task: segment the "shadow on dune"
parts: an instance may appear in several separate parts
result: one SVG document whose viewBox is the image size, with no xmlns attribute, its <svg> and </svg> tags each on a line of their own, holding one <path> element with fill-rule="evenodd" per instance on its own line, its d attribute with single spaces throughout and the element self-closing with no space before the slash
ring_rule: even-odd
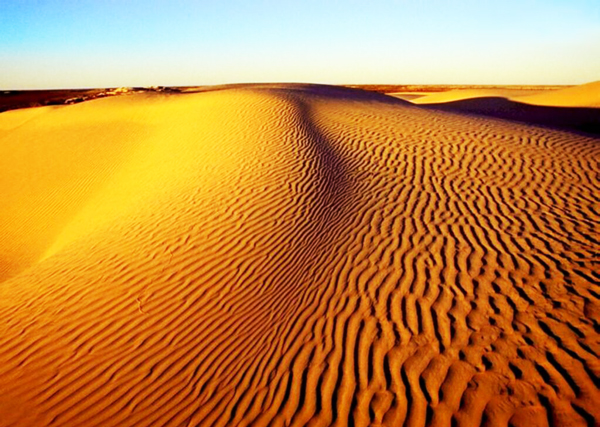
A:
<svg viewBox="0 0 600 427">
<path fill-rule="evenodd" d="M 421 104 L 420 107 L 451 112 L 469 113 L 490 116 L 498 118 L 523 122 L 533 124 L 580 131 L 595 134 L 600 134 L 600 108 L 560 107 L 540 106 L 520 103 L 500 97 L 485 97 L 483 98 L 469 99 L 437 104 Z"/>
</svg>

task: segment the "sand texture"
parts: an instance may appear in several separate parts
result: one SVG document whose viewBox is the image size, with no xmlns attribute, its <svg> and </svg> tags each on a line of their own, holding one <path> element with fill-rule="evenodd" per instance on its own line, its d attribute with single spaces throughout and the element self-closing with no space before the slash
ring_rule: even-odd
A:
<svg viewBox="0 0 600 427">
<path fill-rule="evenodd" d="M 138 93 L 97 99 L 76 104 L 10 111 L 0 114 L 0 420 L 1 426 L 479 426 L 591 426 L 600 424 L 600 181 L 600 138 L 590 134 L 426 108 L 383 95 L 351 89 L 303 85 L 259 85 L 195 93 Z"/>
</svg>

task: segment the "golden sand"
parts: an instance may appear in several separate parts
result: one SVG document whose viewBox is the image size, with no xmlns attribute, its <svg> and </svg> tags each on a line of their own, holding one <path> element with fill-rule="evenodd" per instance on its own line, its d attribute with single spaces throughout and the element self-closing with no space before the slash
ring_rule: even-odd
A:
<svg viewBox="0 0 600 427">
<path fill-rule="evenodd" d="M 261 85 L 199 93 L 173 94 L 143 93 L 104 98 L 72 105 L 10 111 L 0 115 L 0 425 L 31 426 L 181 426 L 378 426 L 588 426 L 600 422 L 600 401 L 599 184 L 600 139 L 595 136 L 494 119 L 425 109 L 390 97 L 348 89 L 303 85 Z"/>
<path fill-rule="evenodd" d="M 411 101 L 415 104 L 432 104 L 453 102 L 468 99 L 492 97 L 496 97 L 509 99 L 520 96 L 531 96 L 531 90 L 513 90 L 491 89 L 458 89 L 456 90 L 452 90 L 428 94 L 417 98 Z M 539 92 L 533 91 L 535 95 Z M 546 90 L 541 93 L 547 92 Z"/>
<path fill-rule="evenodd" d="M 557 107 L 600 107 L 600 81 L 590 83 L 565 89 L 554 91 L 545 91 L 534 95 L 526 96 L 522 96 L 512 99 L 517 101 L 529 104 Z"/>
<path fill-rule="evenodd" d="M 470 99 L 495 97 L 493 98 L 504 98 L 513 101 L 533 105 L 555 107 L 600 107 L 600 81 L 577 86 L 556 90 L 526 90 L 504 89 L 459 89 L 426 94 L 409 100 L 416 104 L 433 104 L 446 103 Z M 390 94 L 400 97 L 405 96 L 402 93 L 398 94 Z"/>
</svg>

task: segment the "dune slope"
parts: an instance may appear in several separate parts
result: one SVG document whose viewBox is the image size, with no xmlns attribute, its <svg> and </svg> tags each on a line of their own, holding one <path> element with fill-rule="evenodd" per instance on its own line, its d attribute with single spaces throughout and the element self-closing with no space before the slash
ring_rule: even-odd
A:
<svg viewBox="0 0 600 427">
<path fill-rule="evenodd" d="M 431 94 L 413 99 L 409 99 L 412 103 L 445 111 L 450 111 L 483 115 L 528 123 L 586 132 L 600 135 L 600 87 L 600 81 L 556 90 L 541 90 L 531 95 L 532 90 L 514 90 L 510 89 L 500 90 L 460 89 Z"/>
<path fill-rule="evenodd" d="M 265 85 L 193 94 L 143 94 L 95 100 L 70 106 L 0 113 L 0 184 L 4 199 L 0 209 L 0 425 L 115 426 L 140 425 L 407 426 L 585 426 L 600 422 L 599 398 L 600 306 L 598 163 L 600 139 L 523 124 L 422 109 L 392 98 L 346 89 L 297 85 Z"/>
<path fill-rule="evenodd" d="M 578 131 L 596 135 L 600 135 L 600 108 L 570 107 L 546 106 L 529 104 L 513 101 L 500 97 L 483 97 L 481 98 L 474 98 L 436 104 L 429 104 L 422 107 L 444 111 L 487 116 L 530 124 L 536 124 L 553 128 Z"/>
<path fill-rule="evenodd" d="M 410 101 L 416 104 L 425 104 L 423 105 L 446 103 L 477 98 L 488 98 L 490 97 L 509 98 L 521 95 L 525 95 L 531 92 L 526 90 L 494 89 L 457 89 L 452 90 L 428 94 Z"/>
<path fill-rule="evenodd" d="M 551 91 L 546 91 L 538 94 L 523 96 L 514 97 L 513 100 L 529 104 L 549 106 L 572 107 L 600 107 L 600 81 L 598 81 L 564 89 Z"/>
</svg>

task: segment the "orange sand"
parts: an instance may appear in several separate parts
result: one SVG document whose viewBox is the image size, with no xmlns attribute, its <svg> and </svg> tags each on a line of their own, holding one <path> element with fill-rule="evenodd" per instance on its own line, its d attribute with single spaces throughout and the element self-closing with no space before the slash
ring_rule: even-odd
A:
<svg viewBox="0 0 600 427">
<path fill-rule="evenodd" d="M 259 85 L 199 93 L 174 94 L 144 93 L 99 99 L 74 105 L 10 111 L 0 115 L 0 425 L 31 426 L 196 426 L 348 426 L 585 426 L 600 423 L 600 306 L 598 257 L 600 234 L 599 138 L 502 120 L 427 110 L 390 97 L 349 89 L 301 85 Z"/>
</svg>

